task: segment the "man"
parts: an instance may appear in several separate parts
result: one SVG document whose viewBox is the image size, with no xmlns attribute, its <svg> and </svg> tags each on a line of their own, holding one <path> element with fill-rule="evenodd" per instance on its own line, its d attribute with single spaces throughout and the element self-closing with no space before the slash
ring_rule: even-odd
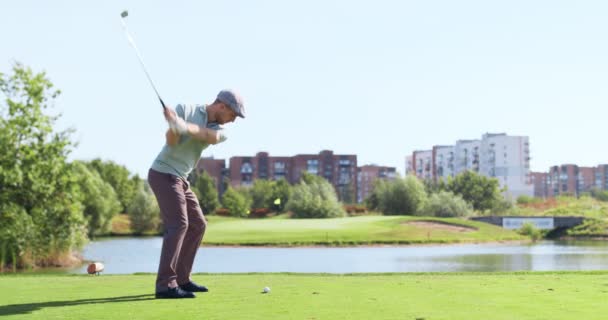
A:
<svg viewBox="0 0 608 320">
<path fill-rule="evenodd" d="M 190 188 L 187 178 L 199 159 L 203 150 L 210 145 L 222 142 L 226 139 L 222 132 L 220 125 L 234 121 L 237 116 L 244 119 L 244 107 L 241 97 L 233 90 L 221 90 L 214 103 L 207 105 L 178 105 L 175 111 L 170 108 L 164 109 L 164 115 L 169 124 L 169 128 L 166 133 L 166 143 L 149 170 L 148 181 L 158 202 L 164 227 L 163 243 L 156 283 L 156 298 L 195 298 L 194 292 L 208 292 L 207 288 L 193 282 L 190 277 L 194 259 L 206 229 L 207 222 L 195 195 Z"/>
</svg>

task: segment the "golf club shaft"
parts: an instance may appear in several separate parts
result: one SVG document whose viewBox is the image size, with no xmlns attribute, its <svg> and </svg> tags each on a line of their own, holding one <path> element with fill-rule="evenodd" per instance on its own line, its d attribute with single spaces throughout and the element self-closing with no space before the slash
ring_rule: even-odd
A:
<svg viewBox="0 0 608 320">
<path fill-rule="evenodd" d="M 126 24 L 123 17 L 122 19 L 121 17 L 121 22 L 126 35 L 129 42 L 135 51 L 139 61 L 147 77 L 161 104 L 164 109 L 166 109 L 166 105 L 165 105 L 156 88 L 148 72 L 142 57 L 134 41 L 134 40 L 129 32 Z"/>
</svg>

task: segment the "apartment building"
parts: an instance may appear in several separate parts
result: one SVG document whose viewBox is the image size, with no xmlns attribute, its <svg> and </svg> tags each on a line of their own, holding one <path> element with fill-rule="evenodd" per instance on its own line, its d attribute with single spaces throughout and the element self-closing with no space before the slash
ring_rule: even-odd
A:
<svg viewBox="0 0 608 320">
<path fill-rule="evenodd" d="M 455 145 L 454 152 L 455 158 L 454 162 L 455 170 L 458 173 L 466 171 L 472 171 L 478 173 L 479 171 L 479 158 L 481 142 L 480 140 L 458 140 Z"/>
<path fill-rule="evenodd" d="M 599 165 L 599 166 L 595 168 L 595 179 L 594 183 L 596 188 L 599 189 L 604 190 L 608 190 L 608 164 L 603 164 L 605 165 Z"/>
<path fill-rule="evenodd" d="M 510 136 L 504 133 L 493 134 L 488 132 L 479 140 L 457 140 L 454 146 L 447 145 L 435 146 L 431 150 L 415 151 L 406 158 L 406 173 L 412 173 L 421 179 L 438 181 L 465 171 L 472 171 L 488 177 L 496 178 L 502 187 L 507 187 L 506 195 L 513 198 L 523 195 L 532 196 L 534 191 L 530 178 L 530 168 L 529 164 L 530 156 L 528 137 L 524 136 Z"/>
<path fill-rule="evenodd" d="M 499 134 L 492 134 L 488 133 L 483 135 L 480 148 L 481 156 L 479 162 L 479 173 L 485 176 L 494 177 L 498 179 L 501 185 L 507 187 L 507 193 L 514 198 L 523 195 L 532 196 L 534 191 L 530 179 L 530 162 L 529 140 L 527 136 L 509 136 L 503 133 Z"/>
<path fill-rule="evenodd" d="M 553 197 L 561 195 L 567 195 L 578 196 L 582 193 L 591 191 L 594 188 L 602 190 L 608 190 L 608 165 L 604 164 L 596 167 L 580 167 L 574 164 L 563 164 L 558 166 L 551 166 L 547 175 L 546 188 L 545 197 Z M 535 185 L 535 196 L 542 193 L 536 190 L 539 186 Z"/>
<path fill-rule="evenodd" d="M 204 157 L 199 160 L 195 169 L 196 173 L 199 174 L 204 170 L 212 179 L 220 196 L 223 194 L 227 187 L 226 182 L 228 178 L 228 171 L 225 165 L 225 159 L 215 159 L 212 157 Z"/>
<path fill-rule="evenodd" d="M 455 156 L 455 150 L 454 146 L 434 146 L 432 150 L 432 176 L 434 181 L 437 182 L 440 180 L 446 181 L 448 177 L 453 177 L 455 170 L 454 164 Z"/>
<path fill-rule="evenodd" d="M 374 184 L 376 180 L 381 179 L 393 180 L 397 177 L 396 168 L 392 167 L 381 166 L 375 165 L 365 165 L 357 168 L 357 202 L 361 202 L 365 200 L 373 190 Z"/>
<path fill-rule="evenodd" d="M 547 198 L 549 193 L 548 188 L 549 182 L 548 177 L 548 173 L 544 172 L 530 172 L 530 180 L 534 190 L 533 195 L 534 197 Z"/>
<path fill-rule="evenodd" d="M 429 180 L 433 178 L 432 174 L 434 170 L 433 161 L 433 150 L 422 150 L 420 151 L 414 151 L 412 155 L 412 164 L 413 166 L 410 171 L 411 171 L 419 178 L 425 180 Z M 406 172 L 408 171 L 406 168 Z"/>
<path fill-rule="evenodd" d="M 329 150 L 324 150 L 317 154 L 301 154 L 290 157 L 270 157 L 267 152 L 261 152 L 252 157 L 230 157 L 229 162 L 229 177 L 231 186 L 251 186 L 255 179 L 263 179 L 276 180 L 284 178 L 292 184 L 298 183 L 303 171 L 324 177 L 335 187 L 337 193 L 341 200 L 353 203 L 357 198 L 357 155 L 337 155 Z"/>
</svg>

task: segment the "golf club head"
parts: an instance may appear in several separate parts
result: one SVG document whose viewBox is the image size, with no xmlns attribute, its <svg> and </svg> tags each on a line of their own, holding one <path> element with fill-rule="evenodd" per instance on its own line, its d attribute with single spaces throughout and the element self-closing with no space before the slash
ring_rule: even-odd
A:
<svg viewBox="0 0 608 320">
<path fill-rule="evenodd" d="M 125 11 L 121 12 L 121 18 L 126 18 L 128 16 L 128 12 L 127 10 L 123 10 Z"/>
</svg>

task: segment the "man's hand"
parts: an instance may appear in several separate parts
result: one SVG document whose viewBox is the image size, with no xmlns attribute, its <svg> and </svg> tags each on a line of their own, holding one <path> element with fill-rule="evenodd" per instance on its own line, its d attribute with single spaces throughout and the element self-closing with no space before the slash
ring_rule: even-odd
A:
<svg viewBox="0 0 608 320">
<path fill-rule="evenodd" d="M 175 111 L 172 108 L 168 107 L 163 109 L 164 116 L 166 120 L 166 121 L 170 123 L 174 121 L 177 116 Z"/>
<path fill-rule="evenodd" d="M 172 131 L 177 134 L 184 134 L 188 132 L 188 126 L 186 122 L 182 119 L 178 117 L 175 111 L 169 107 L 166 107 L 163 112 L 165 119 L 166 119 Z"/>
</svg>

